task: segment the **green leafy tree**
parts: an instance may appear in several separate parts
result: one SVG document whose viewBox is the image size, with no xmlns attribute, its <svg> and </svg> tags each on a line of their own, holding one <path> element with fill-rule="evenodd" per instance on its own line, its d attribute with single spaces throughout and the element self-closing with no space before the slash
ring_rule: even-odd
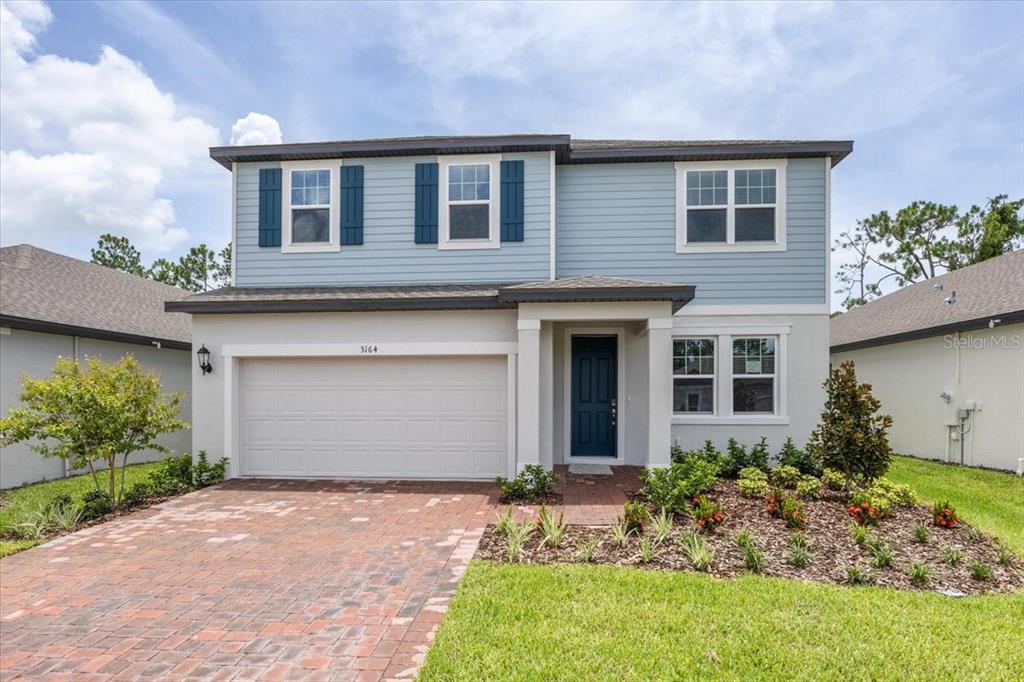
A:
<svg viewBox="0 0 1024 682">
<path fill-rule="evenodd" d="M 215 282 L 220 266 L 216 253 L 204 244 L 193 247 L 180 259 L 177 267 L 179 280 L 178 286 L 193 291 L 201 292 L 217 287 Z"/>
<path fill-rule="evenodd" d="M 144 275 L 150 279 L 174 286 L 179 286 L 179 280 L 178 265 L 164 258 L 156 259 Z"/>
<path fill-rule="evenodd" d="M 956 207 L 928 202 L 915 202 L 899 210 L 894 216 L 884 210 L 858 222 L 854 229 L 841 233 L 834 248 L 849 252 L 854 258 L 837 269 L 837 278 L 842 285 L 836 292 L 845 295 L 844 308 L 849 309 L 883 295 L 883 285 L 889 282 L 901 287 L 907 284 L 933 278 L 941 274 L 1009 252 L 1024 245 L 1024 221 L 1020 215 L 1024 200 L 1008 202 L 1005 194 L 990 199 L 984 208 L 974 206 L 962 215 Z"/>
<path fill-rule="evenodd" d="M 130 242 L 127 237 L 120 237 L 109 234 L 104 234 L 99 237 L 97 247 L 91 250 L 91 262 L 103 266 L 141 276 L 146 276 L 146 272 L 141 262 L 141 254 Z"/>
<path fill-rule="evenodd" d="M 107 495 L 115 508 L 124 496 L 125 467 L 131 454 L 142 450 L 169 451 L 155 440 L 162 434 L 190 427 L 178 417 L 182 394 L 163 394 L 158 374 L 143 369 L 130 354 L 115 363 L 105 363 L 90 357 L 85 366 L 70 358 L 58 358 L 50 377 L 37 379 L 25 375 L 22 379 L 21 406 L 12 408 L 0 422 L 0 443 L 6 445 L 30 440 L 30 447 L 44 457 L 58 457 L 68 461 L 73 469 L 89 469 L 98 492 Z M 99 462 L 107 463 L 105 491 L 95 465 Z M 116 486 L 120 471 L 120 487 Z"/>
<path fill-rule="evenodd" d="M 218 254 L 219 262 L 215 270 L 213 278 L 218 287 L 228 286 L 231 282 L 232 258 L 232 244 L 230 241 Z"/>
<path fill-rule="evenodd" d="M 827 396 L 820 423 L 812 433 L 807 449 L 825 467 L 844 472 L 848 489 L 857 481 L 868 483 L 884 475 L 888 468 L 892 453 L 887 433 L 892 424 L 892 416 L 876 414 L 882 405 L 873 395 L 869 384 L 858 384 L 853 362 L 847 361 L 832 370 L 824 385 Z"/>
</svg>

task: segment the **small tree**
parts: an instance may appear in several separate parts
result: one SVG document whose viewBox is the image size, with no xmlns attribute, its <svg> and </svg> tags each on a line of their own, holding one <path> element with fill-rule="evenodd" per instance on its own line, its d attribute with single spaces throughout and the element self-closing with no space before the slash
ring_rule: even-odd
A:
<svg viewBox="0 0 1024 682">
<path fill-rule="evenodd" d="M 188 423 L 177 418 L 182 394 L 162 394 L 158 374 L 144 370 L 129 354 L 112 365 L 90 357 L 85 368 L 73 359 L 59 358 L 50 377 L 37 380 L 26 375 L 22 379 L 21 407 L 12 408 L 0 422 L 0 441 L 5 445 L 34 439 L 30 447 L 45 457 L 59 457 L 68 461 L 74 469 L 88 468 L 98 491 L 105 492 L 115 508 L 124 494 L 125 468 L 130 454 L 145 449 L 167 452 L 167 448 L 155 441 L 161 434 L 190 427 Z M 104 491 L 95 467 L 96 462 L 107 463 L 107 485 Z M 120 492 L 116 486 L 119 456 L 120 460 Z"/>
<path fill-rule="evenodd" d="M 888 468 L 892 452 L 888 442 L 887 431 L 892 425 L 892 416 L 876 414 L 881 404 L 873 395 L 869 384 L 858 384 L 853 362 L 847 361 L 832 370 L 824 385 L 827 392 L 827 399 L 821 417 L 821 422 L 811 435 L 808 447 L 824 466 L 841 471 L 846 475 L 848 489 L 855 480 L 869 482 L 885 474 Z"/>
</svg>

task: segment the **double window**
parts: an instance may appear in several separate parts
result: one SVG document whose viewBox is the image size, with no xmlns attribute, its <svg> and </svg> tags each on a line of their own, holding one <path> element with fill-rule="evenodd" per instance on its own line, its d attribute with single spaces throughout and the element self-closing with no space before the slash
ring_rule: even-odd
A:
<svg viewBox="0 0 1024 682">
<path fill-rule="evenodd" d="M 439 158 L 440 194 L 442 202 L 439 208 L 439 231 L 438 248 L 443 249 L 473 249 L 500 248 L 498 185 L 500 161 L 500 155 L 483 156 L 455 156 Z"/>
<path fill-rule="evenodd" d="M 785 160 L 740 163 L 735 162 L 677 163 L 677 251 L 785 250 Z"/>
<path fill-rule="evenodd" d="M 710 415 L 733 416 L 777 415 L 779 388 L 777 369 L 778 336 L 742 336 L 719 335 L 707 337 L 677 338 L 673 340 L 673 411 L 681 415 Z M 719 361 L 718 354 L 722 348 L 727 355 Z M 726 398 L 720 405 L 720 395 Z"/>
</svg>

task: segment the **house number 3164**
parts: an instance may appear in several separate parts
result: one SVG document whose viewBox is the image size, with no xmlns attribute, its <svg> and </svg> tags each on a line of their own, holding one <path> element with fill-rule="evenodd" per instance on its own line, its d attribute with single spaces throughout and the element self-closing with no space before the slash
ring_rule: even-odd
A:
<svg viewBox="0 0 1024 682">
<path fill-rule="evenodd" d="M 361 345 L 360 350 L 361 354 L 377 354 L 379 351 L 379 347 L 376 345 Z"/>
</svg>

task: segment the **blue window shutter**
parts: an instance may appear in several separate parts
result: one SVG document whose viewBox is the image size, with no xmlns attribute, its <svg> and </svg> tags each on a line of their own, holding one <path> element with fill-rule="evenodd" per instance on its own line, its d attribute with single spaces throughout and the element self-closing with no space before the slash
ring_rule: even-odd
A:
<svg viewBox="0 0 1024 682">
<path fill-rule="evenodd" d="M 260 169 L 259 176 L 259 199 L 258 238 L 260 247 L 281 247 L 282 189 L 282 169 Z"/>
<path fill-rule="evenodd" d="M 341 166 L 341 245 L 363 245 L 363 175 L 364 167 L 360 165 Z"/>
<path fill-rule="evenodd" d="M 438 163 L 420 163 L 415 165 L 415 243 L 437 243 L 438 239 Z"/>
<path fill-rule="evenodd" d="M 524 241 L 524 163 L 521 159 L 517 161 L 502 161 L 500 169 L 501 178 L 500 215 L 501 241 Z"/>
</svg>

